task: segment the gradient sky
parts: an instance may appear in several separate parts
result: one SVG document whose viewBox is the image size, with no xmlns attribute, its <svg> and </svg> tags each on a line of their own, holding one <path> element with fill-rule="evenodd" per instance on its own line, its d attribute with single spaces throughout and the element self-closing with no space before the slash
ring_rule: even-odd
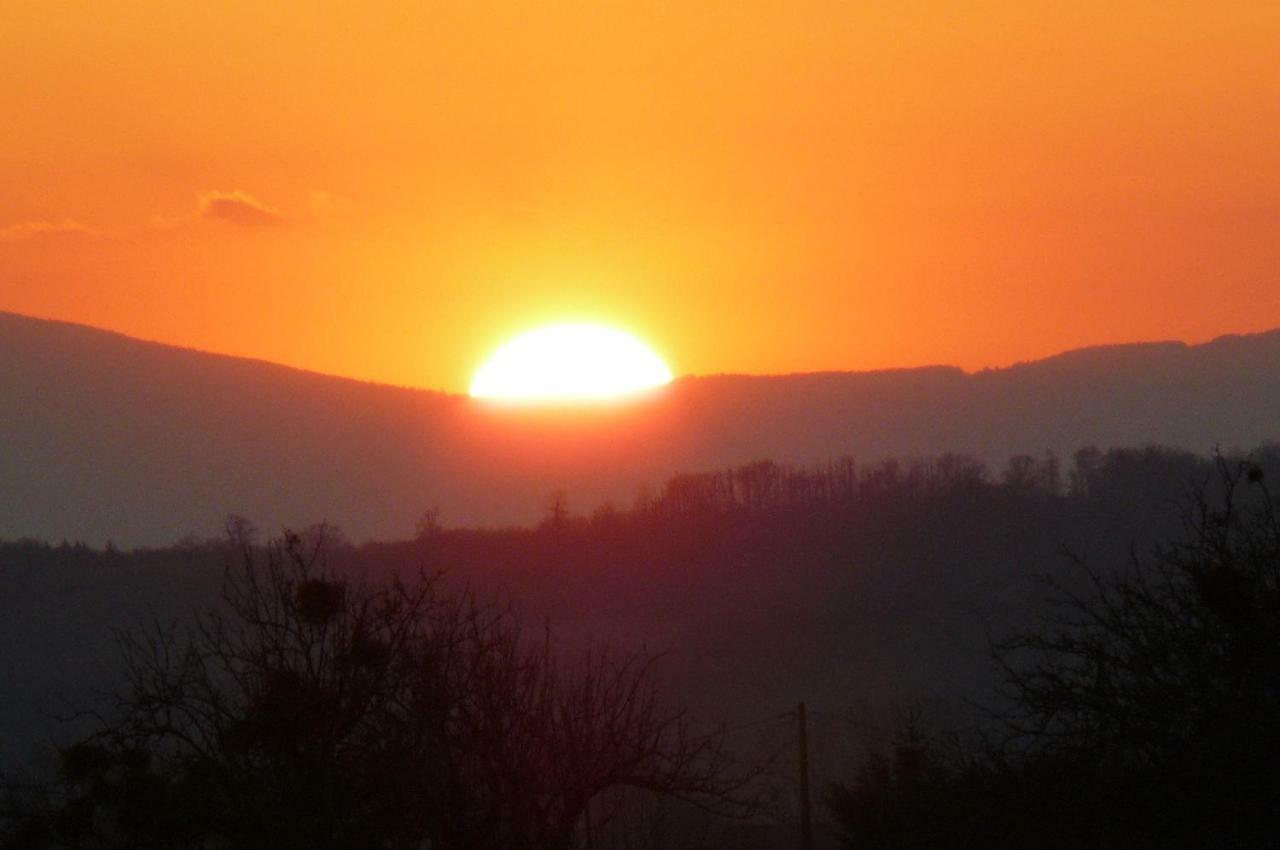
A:
<svg viewBox="0 0 1280 850">
<path fill-rule="evenodd" d="M 463 392 L 483 356 L 512 334 L 547 321 L 595 320 L 621 326 L 652 342 L 678 373 L 781 372 L 952 363 L 970 368 L 1005 364 L 1087 344 L 1161 338 L 1193 340 L 1280 324 L 1280 3 L 984 2 L 451 2 L 201 2 L 4 0 L 0 27 L 0 309 L 88 323 L 148 338 L 375 380 Z"/>
</svg>

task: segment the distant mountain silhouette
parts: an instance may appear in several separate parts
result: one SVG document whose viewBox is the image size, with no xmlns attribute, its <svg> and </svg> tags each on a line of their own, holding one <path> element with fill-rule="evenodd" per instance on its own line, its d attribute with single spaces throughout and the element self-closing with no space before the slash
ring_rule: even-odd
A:
<svg viewBox="0 0 1280 850">
<path fill-rule="evenodd" d="M 1280 437 L 1280 331 L 1220 338 L 1197 347 L 1170 342 L 1089 348 L 1030 363 L 970 374 L 951 367 L 761 377 L 733 375 L 682 378 L 658 393 L 617 406 L 583 411 L 503 410 L 460 396 L 341 379 L 260 362 L 144 342 L 88 327 L 0 314 L 0 537 L 30 536 L 132 546 L 168 543 L 188 534 L 215 535 L 227 513 L 243 514 L 268 529 L 329 520 L 355 540 L 406 536 L 423 510 L 439 505 L 445 524 L 515 524 L 543 517 L 551 491 L 565 490 L 572 510 L 588 511 L 606 499 L 626 503 L 642 486 L 659 486 L 673 473 L 724 467 L 760 458 L 804 466 L 847 455 L 866 461 L 955 451 L 974 455 L 998 468 L 1014 452 L 1068 456 L 1082 445 L 1168 444 L 1204 453 L 1215 445 L 1249 447 Z"/>
</svg>

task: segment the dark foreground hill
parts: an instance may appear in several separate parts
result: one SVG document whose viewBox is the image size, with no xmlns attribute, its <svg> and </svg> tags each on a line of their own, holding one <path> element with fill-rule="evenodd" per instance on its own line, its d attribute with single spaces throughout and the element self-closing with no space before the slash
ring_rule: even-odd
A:
<svg viewBox="0 0 1280 850">
<path fill-rule="evenodd" d="M 534 521 L 545 514 L 548 494 L 563 489 L 573 509 L 588 510 L 606 499 L 627 505 L 641 488 L 658 486 L 675 472 L 731 466 L 764 457 L 801 466 L 849 455 L 865 461 L 963 451 L 996 466 L 1016 452 L 1069 454 L 1083 445 L 1164 444 L 1204 452 L 1215 446 L 1252 446 L 1280 435 L 1280 332 L 1221 338 L 1205 345 L 1158 343 L 1080 350 L 1046 360 L 972 374 L 945 367 L 866 373 L 688 377 L 649 397 L 606 410 L 525 412 L 496 410 L 462 396 L 362 383 L 257 362 L 148 343 L 85 327 L 0 313 L 0 537 L 30 536 L 125 545 L 156 544 L 215 533 L 227 513 L 242 513 L 268 528 L 330 520 L 356 540 L 405 536 L 425 509 L 440 505 L 448 525 L 496 525 Z"/>
<path fill-rule="evenodd" d="M 802 699 L 809 705 L 814 788 L 849 777 L 870 744 L 883 743 L 897 707 L 924 706 L 930 716 L 963 730 L 982 718 L 973 701 L 989 701 L 994 686 L 988 641 L 1035 620 L 1050 590 L 1034 578 L 1046 573 L 1070 583 L 1064 546 L 1101 570 L 1126 564 L 1133 553 L 1148 564 L 1155 541 L 1178 539 L 1195 489 L 1215 480 L 1215 464 L 1206 457 L 1150 447 L 1075 454 L 1068 463 L 1025 457 L 996 472 L 956 454 L 916 463 L 834 464 L 814 472 L 758 463 L 721 472 L 677 475 L 632 509 L 550 517 L 533 528 L 486 529 L 424 527 L 416 539 L 351 545 L 336 541 L 328 551 L 331 563 L 366 583 L 443 569 L 445 581 L 487 600 L 511 601 L 533 633 L 549 622 L 556 652 L 571 658 L 586 645 L 645 646 L 658 654 L 663 693 L 704 719 L 729 719 L 731 745 L 767 764 L 793 742 L 794 718 L 784 713 Z M 111 638 L 114 630 L 140 631 L 148 622 L 190 624 L 190 612 L 217 606 L 224 567 L 236 563 L 236 548 L 213 540 L 130 552 L 30 541 L 0 541 L 0 767 L 27 762 L 50 736 L 64 739 L 75 730 L 44 712 L 107 704 L 93 691 L 121 683 L 124 672 Z M 1260 482 L 1280 479 L 1280 448 L 1271 444 L 1252 453 Z M 794 774 L 784 759 L 775 777 L 789 796 Z"/>
</svg>

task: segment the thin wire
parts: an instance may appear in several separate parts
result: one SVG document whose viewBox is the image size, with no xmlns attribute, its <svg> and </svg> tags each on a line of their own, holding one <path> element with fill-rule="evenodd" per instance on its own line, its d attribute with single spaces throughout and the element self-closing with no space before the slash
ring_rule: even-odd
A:
<svg viewBox="0 0 1280 850">
<path fill-rule="evenodd" d="M 790 719 L 795 717 L 795 711 L 791 710 L 777 715 L 760 719 L 729 727 L 723 730 L 723 734 L 731 734 L 748 729 L 754 728 L 786 719 Z"/>
</svg>

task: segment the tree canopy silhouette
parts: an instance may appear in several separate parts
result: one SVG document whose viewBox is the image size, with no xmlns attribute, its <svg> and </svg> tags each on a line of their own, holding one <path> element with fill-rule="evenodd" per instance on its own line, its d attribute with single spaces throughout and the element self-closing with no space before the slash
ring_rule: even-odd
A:
<svg viewBox="0 0 1280 850">
<path fill-rule="evenodd" d="M 1249 461 L 1218 458 L 1216 478 L 1195 492 L 1184 533 L 1123 571 L 1103 572 L 1079 561 L 1079 582 L 1056 581 L 1057 607 L 1038 627 L 1004 641 L 997 647 L 1006 706 L 1001 716 L 1015 746 L 1061 765 L 1108 793 L 1098 798 L 1107 820 L 1129 835 L 1192 846 L 1260 846 L 1280 833 L 1280 587 L 1280 519 L 1261 467 Z"/>
<path fill-rule="evenodd" d="M 16 847 L 133 847 L 348 848 L 429 846 L 436 848 L 558 848 L 570 846 L 591 798 L 610 787 L 633 786 L 735 813 L 741 805 L 715 735 L 696 735 L 682 712 L 664 705 L 655 686 L 650 653 L 590 649 L 574 664 L 556 658 L 548 635 L 530 636 L 509 610 L 480 603 L 470 594 L 444 592 L 437 577 L 375 584 L 354 579 L 329 566 L 323 536 L 289 535 L 256 549 L 239 529 L 239 562 L 226 571 L 223 609 L 199 616 L 191 628 L 159 627 L 120 636 L 128 677 L 110 708 L 95 712 L 97 731 L 61 751 L 58 777 L 51 785 L 8 787 L 11 826 L 6 844 Z"/>
<path fill-rule="evenodd" d="M 937 735 L 901 734 L 887 753 L 873 752 L 854 781 L 829 788 L 826 799 L 849 847 L 1271 847 L 1280 833 L 1280 519 L 1262 467 L 1249 460 L 1218 457 L 1214 476 L 1195 487 L 1183 530 L 1146 556 L 1135 555 L 1127 569 L 1101 569 L 1074 558 L 1075 572 L 1052 577 L 1053 606 L 1039 622 L 996 644 L 995 655 L 1002 684 L 994 715 L 1004 733 L 994 744 L 958 746 Z"/>
</svg>

